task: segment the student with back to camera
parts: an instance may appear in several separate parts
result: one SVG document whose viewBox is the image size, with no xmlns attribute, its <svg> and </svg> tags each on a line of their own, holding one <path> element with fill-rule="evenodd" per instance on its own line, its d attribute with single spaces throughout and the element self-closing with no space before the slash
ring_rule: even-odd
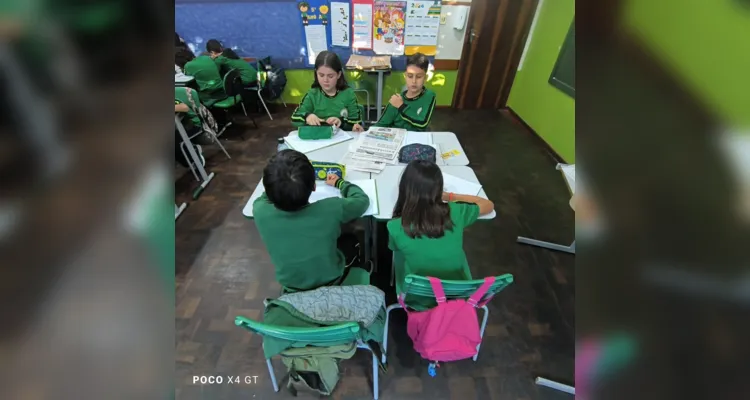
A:
<svg viewBox="0 0 750 400">
<path fill-rule="evenodd" d="M 391 127 L 405 129 L 409 131 L 425 131 L 428 127 L 435 106 L 436 94 L 423 86 L 429 66 L 429 61 L 427 57 L 419 52 L 407 57 L 407 66 L 404 74 L 407 88 L 402 94 L 393 94 L 380 120 L 373 126 L 380 127 Z"/>
<path fill-rule="evenodd" d="M 389 235 L 389 248 L 394 252 L 397 293 L 402 293 L 403 278 L 408 274 L 436 277 L 440 279 L 465 280 L 471 277 L 467 260 L 463 248 L 463 230 L 475 222 L 479 216 L 491 213 L 495 206 L 490 200 L 479 197 L 444 192 L 444 183 L 441 170 L 436 164 L 429 161 L 417 160 L 409 163 L 405 169 L 400 180 L 398 197 L 393 213 L 393 219 L 386 224 Z"/>
<path fill-rule="evenodd" d="M 328 198 L 309 204 L 309 197 L 316 187 L 315 171 L 309 160 L 303 153 L 287 149 L 279 152 L 270 159 L 263 172 L 264 193 L 253 204 L 253 213 L 256 225 L 262 239 L 266 246 L 275 269 L 277 281 L 289 292 L 311 290 L 322 286 L 341 285 L 369 284 L 369 271 L 354 265 L 358 257 L 344 256 L 358 249 L 346 245 L 345 235 L 341 235 L 342 225 L 360 217 L 369 207 L 370 199 L 360 187 L 329 173 L 325 183 L 339 189 L 342 197 Z"/>
<path fill-rule="evenodd" d="M 355 93 L 348 85 L 343 75 L 343 66 L 337 54 L 329 51 L 322 51 L 316 58 L 314 69 L 315 78 L 310 90 L 305 95 L 292 116 L 292 124 L 297 127 L 307 125 L 318 126 L 322 124 L 335 125 L 346 131 L 363 132 L 362 117 Z"/>
<path fill-rule="evenodd" d="M 206 45 L 207 51 L 218 67 L 222 77 L 228 72 L 233 69 L 237 69 L 240 75 L 243 85 L 253 85 L 257 80 L 257 70 L 248 62 L 240 58 L 233 50 L 224 48 L 218 40 L 214 39 L 210 39 Z"/>
</svg>

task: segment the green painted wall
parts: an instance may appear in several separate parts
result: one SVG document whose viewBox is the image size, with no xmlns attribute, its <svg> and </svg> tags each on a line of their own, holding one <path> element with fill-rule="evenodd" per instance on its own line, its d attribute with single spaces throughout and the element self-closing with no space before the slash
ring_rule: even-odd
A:
<svg viewBox="0 0 750 400">
<path fill-rule="evenodd" d="M 721 118 L 728 123 L 743 128 L 750 127 L 750 37 L 750 10 L 740 6 L 741 1 L 733 0 L 707 1 L 703 0 L 628 0 L 625 9 L 625 26 L 646 44 L 663 64 L 680 78 L 690 90 Z"/>
<path fill-rule="evenodd" d="M 575 163 L 575 100 L 550 84 L 549 78 L 575 14 L 575 0 L 544 0 L 521 71 L 516 74 L 507 105 L 520 117 L 568 163 Z"/>
<path fill-rule="evenodd" d="M 435 71 L 428 74 L 428 80 L 425 86 L 432 90 L 436 93 L 438 106 L 450 106 L 452 102 L 458 71 Z M 287 84 L 282 95 L 283 100 L 291 104 L 298 104 L 302 97 L 306 93 L 314 79 L 313 70 L 286 70 Z M 374 105 L 376 101 L 376 93 L 377 75 L 363 73 L 356 71 L 347 71 L 347 81 L 355 88 L 364 87 L 370 92 L 370 103 Z M 385 82 L 383 90 L 383 104 L 387 103 L 392 94 L 401 92 L 405 82 L 403 72 L 395 71 L 385 77 Z M 365 105 L 365 95 L 360 93 L 359 95 L 360 104 Z"/>
</svg>

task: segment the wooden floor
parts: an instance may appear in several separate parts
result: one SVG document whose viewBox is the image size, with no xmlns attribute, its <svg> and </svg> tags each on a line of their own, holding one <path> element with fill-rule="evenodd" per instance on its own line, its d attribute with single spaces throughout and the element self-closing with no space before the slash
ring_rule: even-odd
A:
<svg viewBox="0 0 750 400">
<path fill-rule="evenodd" d="M 478 362 L 464 361 L 442 365 L 434 379 L 427 374 L 427 363 L 414 352 L 405 330 L 405 315 L 397 310 L 392 321 L 388 372 L 380 375 L 380 399 L 491 399 L 495 400 L 573 399 L 568 395 L 534 385 L 536 375 L 572 384 L 574 369 L 574 256 L 515 243 L 518 235 L 567 244 L 574 238 L 574 215 L 568 204 L 569 193 L 553 159 L 537 139 L 504 113 L 496 111 L 439 109 L 434 113 L 432 130 L 456 132 L 489 198 L 494 201 L 498 214 L 493 221 L 480 221 L 465 232 L 465 248 L 474 277 L 511 273 L 516 281 L 489 304 L 490 316 Z M 261 319 L 263 298 L 277 296 L 280 286 L 274 282 L 273 266 L 253 222 L 242 215 L 242 209 L 260 179 L 265 162 L 276 150 L 276 139 L 289 133 L 291 107 L 278 109 L 271 122 L 266 115 L 257 117 L 260 128 L 238 126 L 224 141 L 232 160 L 206 145 L 208 168 L 217 175 L 197 201 L 192 201 L 189 196 L 196 183 L 189 171 L 177 167 L 176 199 L 190 204 L 176 223 L 176 383 L 178 399 L 277 399 L 292 398 L 286 390 L 274 394 L 263 357 L 260 338 L 232 324 L 236 315 Z M 372 399 L 370 360 L 364 352 L 341 364 L 343 374 L 332 399 Z M 374 282 L 395 299 L 383 271 L 390 271 L 385 229 L 381 223 L 378 233 L 380 269 Z M 193 385 L 193 376 L 223 376 L 224 385 Z M 227 384 L 227 376 L 256 376 L 257 383 Z M 277 378 L 283 378 L 283 364 L 275 359 Z"/>
</svg>

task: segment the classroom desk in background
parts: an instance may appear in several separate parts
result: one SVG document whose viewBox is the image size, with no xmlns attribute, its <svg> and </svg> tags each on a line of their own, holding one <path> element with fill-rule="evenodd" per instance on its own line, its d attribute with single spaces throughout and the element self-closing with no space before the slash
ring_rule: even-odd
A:
<svg viewBox="0 0 750 400">
<path fill-rule="evenodd" d="M 193 81 L 194 81 L 194 77 L 193 76 L 183 75 L 177 75 L 176 73 L 175 78 L 175 86 L 186 86 Z"/>
</svg>

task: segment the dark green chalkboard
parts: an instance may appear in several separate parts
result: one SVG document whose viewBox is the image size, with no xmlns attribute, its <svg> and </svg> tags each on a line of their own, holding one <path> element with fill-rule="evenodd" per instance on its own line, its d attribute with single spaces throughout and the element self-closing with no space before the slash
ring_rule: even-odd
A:
<svg viewBox="0 0 750 400">
<path fill-rule="evenodd" d="M 571 24 L 568 33 L 559 53 L 558 58 L 550 76 L 549 83 L 575 99 L 575 19 Z"/>
</svg>

